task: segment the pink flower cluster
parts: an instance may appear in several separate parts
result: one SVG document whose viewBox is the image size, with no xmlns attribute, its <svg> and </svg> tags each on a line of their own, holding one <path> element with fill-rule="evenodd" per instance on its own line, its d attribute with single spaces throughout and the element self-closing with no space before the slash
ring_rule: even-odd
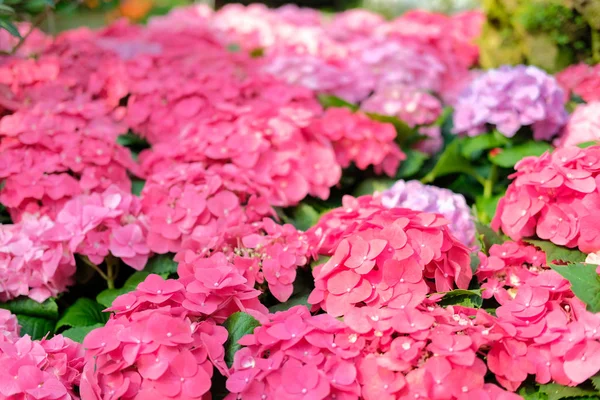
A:
<svg viewBox="0 0 600 400">
<path fill-rule="evenodd" d="M 22 213 L 55 215 L 65 202 L 78 194 L 104 190 L 113 183 L 125 191 L 130 191 L 131 187 L 128 170 L 136 171 L 136 167 L 128 150 L 115 143 L 116 137 L 125 130 L 123 126 L 114 121 L 109 109 L 101 102 L 80 99 L 57 102 L 49 101 L 37 103 L 31 107 L 18 110 L 14 114 L 3 117 L 0 121 L 0 136 L 2 140 L 0 150 L 0 163 L 3 167 L 0 176 L 6 184 L 0 192 L 0 200 L 11 212 L 15 220 L 21 219 Z"/>
<path fill-rule="evenodd" d="M 387 23 L 381 16 L 362 10 L 352 10 L 337 14 L 330 22 L 313 11 L 292 6 L 271 10 L 262 5 L 253 4 L 247 7 L 239 5 L 228 5 L 209 18 L 215 30 L 230 41 L 240 44 L 247 51 L 262 49 L 265 54 L 263 69 L 283 78 L 289 82 L 302 85 L 322 93 L 334 94 L 352 102 L 359 102 L 367 98 L 370 92 L 390 84 L 407 84 L 419 89 L 435 90 L 450 101 L 470 77 L 469 69 L 478 59 L 478 47 L 472 42 L 479 34 L 484 16 L 478 12 L 463 13 L 452 17 L 426 12 L 411 12 Z"/>
<path fill-rule="evenodd" d="M 174 164 L 170 169 L 165 169 L 149 176 L 141 195 L 143 218 L 148 229 L 147 243 L 150 249 L 157 253 L 178 252 L 181 248 L 182 242 L 192 237 L 201 240 L 217 240 L 229 230 L 236 226 L 255 221 L 273 212 L 268 203 L 254 194 L 250 181 L 237 174 L 238 168 L 214 168 L 207 171 L 201 163 Z"/>
<path fill-rule="evenodd" d="M 306 235 L 289 224 L 279 225 L 269 218 L 245 225 L 238 225 L 221 236 L 208 236 L 194 235 L 184 242 L 182 250 L 176 255 L 175 260 L 180 262 L 178 271 L 180 276 L 189 275 L 191 270 L 198 264 L 210 262 L 202 259 L 216 250 L 236 265 L 250 286 L 267 284 L 270 292 L 275 298 L 282 302 L 288 300 L 292 293 L 297 268 L 305 266 L 314 256 Z"/>
<path fill-rule="evenodd" d="M 519 65 L 514 67 L 506 66 L 486 72 L 477 78 L 462 92 L 455 105 L 454 120 L 454 132 L 474 136 L 486 132 L 488 125 L 495 126 L 498 131 L 508 137 L 513 137 L 522 126 L 531 126 L 535 140 L 550 140 L 567 121 L 567 113 L 564 107 L 564 93 L 554 78 L 534 66 Z"/>
<path fill-rule="evenodd" d="M 54 232 L 57 236 L 69 241 L 69 246 L 73 252 L 87 257 L 92 263 L 101 264 L 109 254 L 119 258 L 125 263 L 137 270 L 141 270 L 145 266 L 151 251 L 146 243 L 146 228 L 138 218 L 141 211 L 141 203 L 139 198 L 112 185 L 103 192 L 79 196 L 67 202 L 56 217 L 57 225 Z"/>
<path fill-rule="evenodd" d="M 565 91 L 567 96 L 572 93 L 580 97 L 587 102 L 590 102 L 600 100 L 600 66 L 591 66 L 583 63 L 570 66 L 556 75 L 556 79 Z"/>
<path fill-rule="evenodd" d="M 327 399 L 404 400 L 424 398 L 449 399 L 515 400 L 522 398 L 483 381 L 487 366 L 476 356 L 477 349 L 483 349 L 488 342 L 487 337 L 493 318 L 484 312 L 454 307 L 445 309 L 432 305 L 418 308 L 414 306 L 401 311 L 366 307 L 356 309 L 345 317 L 343 322 L 327 314 L 312 316 L 305 307 L 299 306 L 262 318 L 260 326 L 239 341 L 245 347 L 236 353 L 231 374 L 227 381 L 227 388 L 231 393 L 226 400 L 242 399 L 257 400 L 266 398 L 318 400 Z"/>
<path fill-rule="evenodd" d="M 321 119 L 315 119 L 308 129 L 312 131 L 321 133 L 333 143 L 338 163 L 344 168 L 348 167 L 353 162 L 361 171 L 370 166 L 374 166 L 375 172 L 379 174 L 383 172 L 390 176 L 394 176 L 401 162 L 406 156 L 395 142 L 396 132 L 393 125 L 372 120 L 365 114 L 358 112 L 354 113 L 349 108 L 328 108 Z"/>
<path fill-rule="evenodd" d="M 516 390 L 529 375 L 535 375 L 536 382 L 544 384 L 552 381 L 562 385 L 577 385 L 600 371 L 598 356 L 600 352 L 600 315 L 585 311 L 585 305 L 573 296 L 568 281 L 547 266 L 545 254 L 533 247 L 515 242 L 507 242 L 501 245 L 492 245 L 489 257 L 479 254 L 482 262 L 477 275 L 482 284 L 484 298 L 494 297 L 500 305 L 496 310 L 497 325 L 490 335 L 496 336 L 496 342 L 491 345 L 488 355 L 488 366 L 500 384 L 510 390 Z"/>
<path fill-rule="evenodd" d="M 2 366 L 0 373 L 0 396 L 7 400 L 76 400 L 80 399 L 75 389 L 79 386 L 84 359 L 83 354 L 83 348 L 77 343 L 60 335 L 55 336 L 51 339 L 43 339 L 39 341 L 32 341 L 28 335 L 23 336 L 0 334 L 0 362 Z M 10 326 L 11 319 L 17 321 L 9 312 L 9 329 L 16 330 Z M 4 310 L 0 310 L 4 314 Z"/>
<path fill-rule="evenodd" d="M 570 116 L 568 121 L 561 136 L 557 139 L 555 144 L 559 146 L 573 146 L 588 142 L 595 142 L 600 140 L 600 102 L 597 101 L 586 104 L 582 104 L 578 105 Z"/>
<path fill-rule="evenodd" d="M 377 90 L 373 95 L 361 104 L 361 109 L 367 112 L 396 117 L 411 127 L 419 127 L 419 133 L 427 137 L 424 141 L 418 143 L 416 148 L 429 154 L 435 154 L 440 150 L 443 144 L 443 140 L 441 136 L 441 129 L 437 126 L 429 126 L 434 124 L 442 113 L 442 103 L 435 97 L 426 91 L 402 85 L 390 85 Z"/>
<path fill-rule="evenodd" d="M 215 366 L 222 374 L 227 375 L 223 346 L 228 336 L 226 329 L 217 325 L 239 310 L 260 314 L 269 312 L 258 300 L 259 293 L 243 275 L 247 266 L 231 263 L 223 253 L 216 253 L 193 264 L 186 264 L 179 267 L 179 280 L 163 280 L 160 276 L 152 274 L 133 291 L 117 298 L 108 310 L 116 312 L 104 327 L 94 330 L 85 338 L 86 360 L 82 378 L 81 391 L 83 397 L 91 399 L 118 398 L 122 399 L 155 398 L 157 394 L 166 399 L 210 399 L 211 378 Z"/>
<path fill-rule="evenodd" d="M 392 310 L 401 310 L 408 306 L 415 306 L 421 303 L 430 291 L 446 292 L 455 288 L 467 288 L 473 274 L 469 265 L 469 249 L 451 235 L 447 226 L 449 222 L 438 214 L 414 211 L 402 208 L 388 209 L 380 205 L 373 205 L 368 215 L 361 218 L 354 209 L 347 207 L 332 211 L 324 216 L 325 222 L 320 222 L 311 229 L 316 236 L 334 235 L 336 241 L 328 255 L 332 257 L 325 263 L 314 268 L 315 287 L 308 300 L 316 309 L 321 308 L 333 316 L 342 316 L 363 305 L 376 308 L 385 307 Z M 346 228 L 329 234 L 325 228 L 328 219 L 340 213 L 354 214 L 352 223 Z M 369 195 L 366 199 L 345 199 L 347 204 L 354 200 L 354 207 L 360 207 L 360 202 L 368 201 Z"/>
<path fill-rule="evenodd" d="M 559 148 L 551 153 L 546 153 L 539 157 L 526 157 L 514 166 L 517 172 L 512 175 L 514 179 L 508 188 L 505 196 L 500 201 L 491 226 L 501 230 L 514 240 L 536 235 L 540 238 L 561 246 L 577 247 L 586 254 L 600 250 L 600 224 L 597 220 L 597 205 L 600 200 L 600 191 L 596 183 L 600 170 L 600 146 L 593 146 L 588 148 L 568 147 Z"/>
<path fill-rule="evenodd" d="M 9 311 L 4 309 L 0 309 L 0 333 L 4 336 L 6 340 L 15 342 L 14 341 L 18 339 L 19 335 L 20 328 L 18 324 L 16 316 Z"/>
<path fill-rule="evenodd" d="M 447 189 L 423 184 L 416 180 L 408 181 L 399 180 L 390 188 L 382 192 L 381 197 L 381 203 L 386 207 L 390 208 L 399 207 L 431 213 L 436 213 L 440 214 L 450 222 L 449 228 L 452 234 L 468 247 L 472 247 L 475 243 L 475 226 L 473 217 L 464 197 Z"/>
<path fill-rule="evenodd" d="M 75 261 L 67 243 L 60 233 L 56 231 L 56 224 L 47 217 L 37 218 L 26 218 L 18 224 L 0 225 L 0 301 L 6 301 L 22 295 L 27 296 L 37 301 L 41 302 L 64 291 L 72 282 L 72 277 L 75 272 Z"/>
</svg>

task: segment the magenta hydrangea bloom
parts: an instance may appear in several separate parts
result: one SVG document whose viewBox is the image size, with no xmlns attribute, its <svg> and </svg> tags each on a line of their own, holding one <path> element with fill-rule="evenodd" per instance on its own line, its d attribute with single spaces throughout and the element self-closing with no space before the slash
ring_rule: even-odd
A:
<svg viewBox="0 0 600 400">
<path fill-rule="evenodd" d="M 322 117 L 314 120 L 310 127 L 309 131 L 322 134 L 333 143 L 338 163 L 344 168 L 348 167 L 353 162 L 361 171 L 370 166 L 374 167 L 376 174 L 384 173 L 391 177 L 395 174 L 401 162 L 406 156 L 395 142 L 396 130 L 392 124 L 379 122 L 371 119 L 365 114 L 361 112 L 353 112 L 347 108 L 332 107 L 327 109 Z"/>
<path fill-rule="evenodd" d="M 446 292 L 456 287 L 467 288 L 473 274 L 469 266 L 469 250 L 449 233 L 448 221 L 438 214 L 415 211 L 404 208 L 387 209 L 380 204 L 367 205 L 369 212 L 362 218 L 355 217 L 349 226 L 345 228 L 340 224 L 337 233 L 323 228 L 339 214 L 353 214 L 354 210 L 347 211 L 351 199 L 347 199 L 344 207 L 331 211 L 309 232 L 322 242 L 324 235 L 337 237 L 331 251 L 322 253 L 332 257 L 325 263 L 314 267 L 315 288 L 309 297 L 308 302 L 334 316 L 346 315 L 354 309 L 365 305 L 369 307 L 386 307 L 393 310 L 403 309 L 408 305 L 420 304 L 430 291 Z M 353 204 L 360 208 L 361 197 Z"/>
<path fill-rule="evenodd" d="M 504 66 L 497 69 L 489 70 L 474 80 L 462 93 L 456 102 L 454 116 L 454 133 L 476 136 L 487 131 L 487 125 L 495 126 L 497 130 L 507 137 L 513 137 L 522 126 L 531 126 L 535 140 L 550 140 L 567 121 L 567 113 L 564 106 L 564 93 L 554 78 L 541 70 L 533 66 L 518 65 L 514 67 Z"/>
<path fill-rule="evenodd" d="M 492 224 L 493 229 L 500 229 L 514 240 L 535 236 L 561 246 L 576 247 L 585 253 L 597 252 L 600 248 L 600 225 L 596 206 L 600 200 L 600 191 L 597 181 L 600 171 L 600 146 L 592 146 L 584 149 L 576 147 L 563 147 L 537 157 L 526 157 L 515 166 L 516 171 L 504 197 L 499 202 Z"/>
<path fill-rule="evenodd" d="M 574 146 L 583 143 L 600 140 L 600 101 L 595 101 L 590 103 L 578 105 L 572 114 L 571 114 L 562 134 L 554 143 L 558 146 Z"/>
<path fill-rule="evenodd" d="M 432 213 L 438 213 L 444 216 L 450 223 L 449 227 L 451 232 L 464 244 L 469 247 L 474 245 L 475 237 L 475 226 L 473 217 L 464 197 L 447 189 L 423 184 L 416 180 L 408 181 L 399 180 L 390 188 L 382 192 L 381 198 L 381 202 L 385 207 L 392 208 L 396 207 L 407 208 L 414 210 Z"/>
</svg>

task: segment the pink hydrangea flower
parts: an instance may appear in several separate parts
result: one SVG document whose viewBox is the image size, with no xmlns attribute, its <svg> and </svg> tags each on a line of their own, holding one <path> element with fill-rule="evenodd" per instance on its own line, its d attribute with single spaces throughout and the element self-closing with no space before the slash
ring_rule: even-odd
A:
<svg viewBox="0 0 600 400">
<path fill-rule="evenodd" d="M 573 147 L 564 147 L 538 157 L 528 157 L 520 161 L 515 167 L 517 171 L 513 176 L 514 180 L 509 186 L 505 196 L 500 201 L 492 225 L 496 229 L 501 228 L 503 232 L 515 240 L 536 235 L 541 238 L 562 246 L 575 247 L 586 253 L 598 251 L 600 246 L 596 233 L 598 229 L 595 217 L 595 205 L 600 197 L 595 179 L 600 168 L 599 157 L 600 148 L 594 146 L 584 149 Z"/>
<path fill-rule="evenodd" d="M 393 176 L 402 161 L 406 157 L 395 142 L 396 132 L 392 124 L 378 122 L 359 112 L 355 113 L 346 108 L 328 108 L 322 118 L 314 120 L 311 130 L 324 134 L 333 144 L 339 164 L 343 167 L 347 167 L 353 162 L 358 168 L 363 170 L 372 165 L 377 173 L 385 172 L 388 176 Z"/>
<path fill-rule="evenodd" d="M 454 119 L 454 132 L 471 136 L 475 136 L 486 131 L 486 125 L 495 126 L 501 133 L 508 137 L 513 137 L 522 126 L 531 126 L 536 140 L 550 140 L 566 122 L 567 116 L 564 106 L 564 95 L 554 78 L 537 68 L 532 66 L 519 65 L 515 67 L 506 66 L 488 71 L 477 78 L 465 89 L 458 99 L 455 106 Z"/>
<path fill-rule="evenodd" d="M 20 327 L 19 327 L 16 316 L 12 314 L 9 310 L 0 309 L 0 332 L 4 335 L 6 340 L 13 342 L 17 340 L 19 336 Z"/>
<path fill-rule="evenodd" d="M 362 305 L 402 309 L 408 305 L 420 304 L 433 286 L 438 291 L 449 291 L 454 287 L 467 288 L 472 275 L 469 265 L 468 249 L 450 234 L 447 226 L 448 222 L 439 215 L 414 211 L 402 208 L 387 209 L 378 205 L 373 207 L 373 211 L 364 217 L 356 220 L 339 235 L 335 235 L 337 243 L 333 245 L 330 260 L 314 268 L 315 288 L 309 298 L 309 302 L 335 316 L 345 315 L 355 307 Z M 320 223 L 311 229 L 315 236 L 329 235 Z M 345 210 L 341 209 L 331 211 L 332 215 Z"/>
<path fill-rule="evenodd" d="M 182 250 L 176 255 L 175 260 L 180 261 L 179 270 L 180 277 L 190 275 L 192 269 L 198 265 L 208 263 L 202 259 L 216 250 L 222 251 L 243 275 L 250 287 L 266 283 L 270 292 L 281 302 L 288 300 L 292 293 L 297 268 L 305 266 L 314 256 L 306 235 L 289 224 L 279 225 L 269 218 L 265 218 L 261 221 L 250 224 L 241 224 L 234 227 L 222 235 L 213 231 L 214 236 L 210 237 L 195 235 L 184 241 Z"/>
<path fill-rule="evenodd" d="M 142 206 L 140 200 L 129 192 L 124 192 L 112 185 L 102 193 L 94 193 L 88 196 L 82 195 L 68 201 L 57 215 L 56 220 L 60 225 L 55 229 L 58 235 L 68 235 L 70 251 L 87 256 L 92 263 L 101 264 L 109 253 L 120 258 L 123 262 L 137 270 L 143 269 L 150 254 L 150 249 L 146 242 L 147 230 L 139 218 Z"/>
<path fill-rule="evenodd" d="M 469 208 L 464 197 L 447 189 L 422 184 L 418 181 L 407 181 L 399 180 L 390 188 L 381 193 L 381 203 L 386 207 L 390 208 L 399 207 L 431 213 L 438 213 L 444 216 L 450 223 L 449 227 L 452 233 L 464 244 L 469 247 L 473 246 L 475 241 L 475 225 Z"/>
<path fill-rule="evenodd" d="M 125 191 L 131 191 L 131 182 L 127 172 L 139 173 L 129 151 L 116 143 L 116 138 L 124 129 L 103 102 L 78 99 L 61 102 L 48 101 L 36 103 L 33 107 L 23 109 L 0 119 L 0 136 L 3 140 L 0 149 L 0 165 L 7 165 L 0 173 L 0 177 L 5 179 L 5 184 L 0 193 L 0 200 L 11 212 L 13 219 L 18 220 L 25 214 L 47 214 L 54 217 L 67 200 L 78 194 L 104 190 L 113 184 Z"/>
<path fill-rule="evenodd" d="M 0 361 L 3 367 L 0 373 L 0 395 L 7 399 L 66 400 L 80 400 L 75 388 L 79 386 L 83 362 L 83 348 L 79 344 L 58 334 L 51 339 L 43 339 L 39 341 L 32 341 L 28 335 L 21 338 L 0 335 Z"/>
<path fill-rule="evenodd" d="M 73 255 L 68 246 L 69 235 L 65 235 L 60 232 L 61 226 L 53 222 L 47 217 L 37 218 L 27 218 L 16 224 L 0 225 L 0 300 L 5 301 L 24 295 L 41 302 L 66 290 L 67 286 L 73 283 L 73 276 L 75 272 L 75 261 Z"/>
<path fill-rule="evenodd" d="M 590 102 L 592 103 L 578 105 L 574 112 L 571 114 L 562 134 L 554 143 L 559 146 L 572 146 L 588 142 L 598 141 L 600 137 L 597 132 L 600 127 L 600 102 Z"/>
<path fill-rule="evenodd" d="M 566 98 L 571 93 L 572 93 L 580 97 L 587 102 L 590 102 L 600 100 L 600 67 L 596 66 L 591 66 L 581 63 L 582 64 L 571 65 L 556 75 L 556 79 L 566 92 Z"/>
<path fill-rule="evenodd" d="M 154 308 L 132 314 L 129 318 L 125 316 L 114 317 L 103 327 L 95 330 L 86 336 L 83 344 L 86 349 L 85 364 L 81 378 L 81 396 L 86 399 L 98 399 L 111 398 L 130 399 L 144 397 L 150 398 L 158 396 L 165 399 L 205 399 L 204 395 L 210 391 L 214 364 L 223 369 L 224 351 L 222 347 L 227 338 L 227 331 L 210 320 L 194 322 L 182 315 L 178 315 L 167 308 Z"/>
</svg>

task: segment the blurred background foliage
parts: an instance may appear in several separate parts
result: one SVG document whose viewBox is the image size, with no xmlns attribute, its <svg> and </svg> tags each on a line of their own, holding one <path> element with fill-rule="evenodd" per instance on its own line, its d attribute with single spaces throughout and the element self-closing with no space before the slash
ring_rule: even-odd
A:
<svg viewBox="0 0 600 400">
<path fill-rule="evenodd" d="M 266 5 L 276 7 L 291 2 L 301 6 L 316 8 L 330 12 L 359 7 L 378 12 L 390 18 L 399 15 L 409 9 L 419 8 L 446 13 L 450 13 L 479 7 L 488 15 L 479 42 L 481 50 L 480 65 L 485 68 L 496 67 L 505 64 L 530 64 L 539 66 L 550 72 L 555 72 L 579 61 L 595 64 L 600 62 L 600 0 L 294 0 L 265 0 Z M 0 27 L 14 32 L 11 21 L 27 20 L 52 33 L 83 26 L 94 28 L 102 26 L 118 18 L 125 17 L 138 22 L 143 22 L 153 15 L 165 14 L 174 7 L 191 4 L 190 0 L 0 0 Z M 231 1 L 227 0 L 199 0 L 219 9 Z M 248 4 L 259 0 L 242 0 L 236 2 Z"/>
<path fill-rule="evenodd" d="M 560 70 L 571 64 L 581 61 L 593 64 L 600 62 L 600 0 L 482 0 L 482 7 L 487 17 L 479 43 L 481 51 L 480 60 L 481 65 L 487 68 L 507 64 L 533 64 L 552 72 Z"/>
</svg>

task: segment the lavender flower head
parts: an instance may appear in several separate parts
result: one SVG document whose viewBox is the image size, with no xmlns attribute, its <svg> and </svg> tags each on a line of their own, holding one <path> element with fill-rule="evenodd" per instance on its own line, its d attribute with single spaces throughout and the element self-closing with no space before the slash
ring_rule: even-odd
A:
<svg viewBox="0 0 600 400">
<path fill-rule="evenodd" d="M 447 189 L 441 188 L 435 186 L 425 185 L 416 180 L 408 181 L 399 180 L 390 188 L 382 192 L 381 199 L 382 205 L 388 208 L 401 207 L 420 211 L 440 214 L 450 221 L 450 229 L 454 236 L 467 246 L 472 247 L 475 241 L 475 225 L 468 206 L 464 197 Z"/>
<path fill-rule="evenodd" d="M 567 113 L 565 109 L 565 99 L 564 94 L 554 77 L 535 67 L 531 66 L 518 65 L 513 67 L 505 66 L 488 71 L 473 81 L 460 95 L 455 106 L 454 121 L 454 133 L 476 136 L 486 131 L 486 124 L 495 125 L 498 131 L 508 137 L 513 137 L 522 126 L 531 126 L 536 140 L 550 140 L 567 121 Z"/>
</svg>

